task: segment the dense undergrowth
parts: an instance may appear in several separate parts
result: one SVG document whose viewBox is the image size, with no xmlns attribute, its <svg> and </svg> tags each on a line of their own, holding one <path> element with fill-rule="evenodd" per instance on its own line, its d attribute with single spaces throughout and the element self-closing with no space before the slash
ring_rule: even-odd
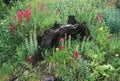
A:
<svg viewBox="0 0 120 81">
<path fill-rule="evenodd" d="M 2 11 L 0 17 L 1 17 L 0 24 L 0 81 L 8 81 L 10 78 L 17 77 L 18 81 L 44 81 L 45 78 L 52 76 L 59 78 L 57 79 L 62 79 L 62 81 L 119 81 L 120 79 L 120 34 L 119 36 L 120 28 L 120 12 L 115 8 L 114 1 L 110 2 L 106 0 L 101 1 L 99 0 L 70 0 L 72 1 L 66 0 L 30 0 L 26 0 L 22 2 L 17 2 L 9 9 L 4 3 L 0 3 L 1 4 L 0 10 Z M 64 39 L 58 44 L 61 48 L 52 48 L 45 50 L 44 60 L 40 62 L 35 66 L 32 66 L 29 59 L 36 53 L 38 45 L 36 37 L 38 34 L 42 35 L 45 30 L 51 27 L 56 20 L 63 25 L 67 24 L 67 19 L 68 15 L 75 15 L 77 21 L 86 22 L 89 29 L 94 40 L 89 41 L 85 38 L 83 42 L 79 42 L 78 40 L 73 40 L 70 36 L 68 40 Z"/>
</svg>

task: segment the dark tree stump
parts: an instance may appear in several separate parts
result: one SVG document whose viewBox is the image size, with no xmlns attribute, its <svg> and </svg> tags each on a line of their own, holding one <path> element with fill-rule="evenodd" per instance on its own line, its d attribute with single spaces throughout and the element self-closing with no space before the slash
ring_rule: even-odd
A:
<svg viewBox="0 0 120 81">
<path fill-rule="evenodd" d="M 84 37 L 88 38 L 90 41 L 92 38 L 92 37 L 88 28 L 85 22 L 81 23 L 83 22 L 77 22 L 77 19 L 76 21 L 75 16 L 71 15 L 69 16 L 68 17 L 68 22 L 69 24 L 61 26 L 60 25 L 59 23 L 55 22 L 54 24 L 50 29 L 46 30 L 42 36 L 37 36 L 38 45 L 40 46 L 40 49 L 38 49 L 38 53 L 35 55 L 33 59 L 34 59 L 33 62 L 35 63 L 40 60 L 44 58 L 40 56 L 44 56 L 43 55 L 44 50 L 48 48 L 57 47 L 59 43 L 59 39 L 62 38 L 64 38 L 66 33 L 66 37 L 67 37 L 72 36 L 70 37 L 76 39 L 78 34 L 80 35 L 79 40 L 82 41 L 83 41 Z"/>
</svg>

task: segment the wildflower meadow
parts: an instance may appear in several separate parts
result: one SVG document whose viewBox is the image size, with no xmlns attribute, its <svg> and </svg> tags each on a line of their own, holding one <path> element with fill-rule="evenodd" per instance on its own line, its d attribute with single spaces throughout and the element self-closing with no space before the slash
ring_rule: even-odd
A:
<svg viewBox="0 0 120 81">
<path fill-rule="evenodd" d="M 0 81 L 120 81 L 120 8 L 119 3 L 120 5 L 120 0 L 5 0 L 1 0 L 0 3 Z"/>
</svg>

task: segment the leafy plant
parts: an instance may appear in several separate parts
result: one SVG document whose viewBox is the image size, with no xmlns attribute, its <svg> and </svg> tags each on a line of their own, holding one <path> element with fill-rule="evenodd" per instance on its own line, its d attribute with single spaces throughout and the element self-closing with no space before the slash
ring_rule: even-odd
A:
<svg viewBox="0 0 120 81">
<path fill-rule="evenodd" d="M 120 26 L 119 28 L 120 24 L 120 15 L 117 9 L 109 9 L 108 11 L 107 9 L 105 13 L 104 11 L 103 17 L 105 20 L 106 25 L 109 27 L 110 31 L 110 33 L 113 33 L 118 34 L 120 31 Z"/>
</svg>

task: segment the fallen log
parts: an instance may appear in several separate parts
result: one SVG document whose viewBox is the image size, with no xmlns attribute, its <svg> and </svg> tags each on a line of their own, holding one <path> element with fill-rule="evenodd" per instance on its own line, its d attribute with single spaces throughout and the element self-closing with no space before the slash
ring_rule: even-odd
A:
<svg viewBox="0 0 120 81">
<path fill-rule="evenodd" d="M 44 50 L 48 48 L 57 47 L 59 43 L 59 39 L 61 38 L 65 38 L 65 33 L 67 38 L 68 37 L 71 36 L 71 38 L 76 39 L 78 34 L 80 35 L 79 40 L 82 41 L 83 41 L 84 37 L 88 38 L 90 41 L 92 38 L 92 37 L 88 28 L 85 22 L 81 23 L 83 22 L 76 22 L 76 20 L 74 18 L 76 17 L 72 16 L 68 16 L 68 22 L 69 24 L 61 26 L 60 25 L 59 23 L 55 22 L 53 26 L 54 27 L 49 28 L 51 29 L 46 30 L 42 36 L 39 36 L 37 37 L 38 45 L 41 47 L 37 50 L 41 52 L 37 52 L 37 53 L 34 57 L 36 58 L 33 58 L 33 63 L 35 63 L 40 60 L 41 60 L 41 56 L 43 56 L 43 54 Z"/>
<path fill-rule="evenodd" d="M 64 38 L 66 33 L 67 37 L 71 36 L 71 38 L 75 38 L 73 39 L 77 38 L 77 35 L 80 34 L 80 39 L 78 40 L 83 41 L 83 40 L 85 36 L 90 39 L 88 40 L 91 40 L 91 38 L 89 38 L 90 36 L 90 32 L 85 23 L 77 23 L 74 25 L 70 24 L 61 26 L 60 28 L 54 29 L 49 29 L 46 31 L 45 32 L 41 40 L 40 46 L 43 50 L 44 49 L 55 46 L 56 48 L 59 42 L 59 39 L 62 38 Z"/>
</svg>

